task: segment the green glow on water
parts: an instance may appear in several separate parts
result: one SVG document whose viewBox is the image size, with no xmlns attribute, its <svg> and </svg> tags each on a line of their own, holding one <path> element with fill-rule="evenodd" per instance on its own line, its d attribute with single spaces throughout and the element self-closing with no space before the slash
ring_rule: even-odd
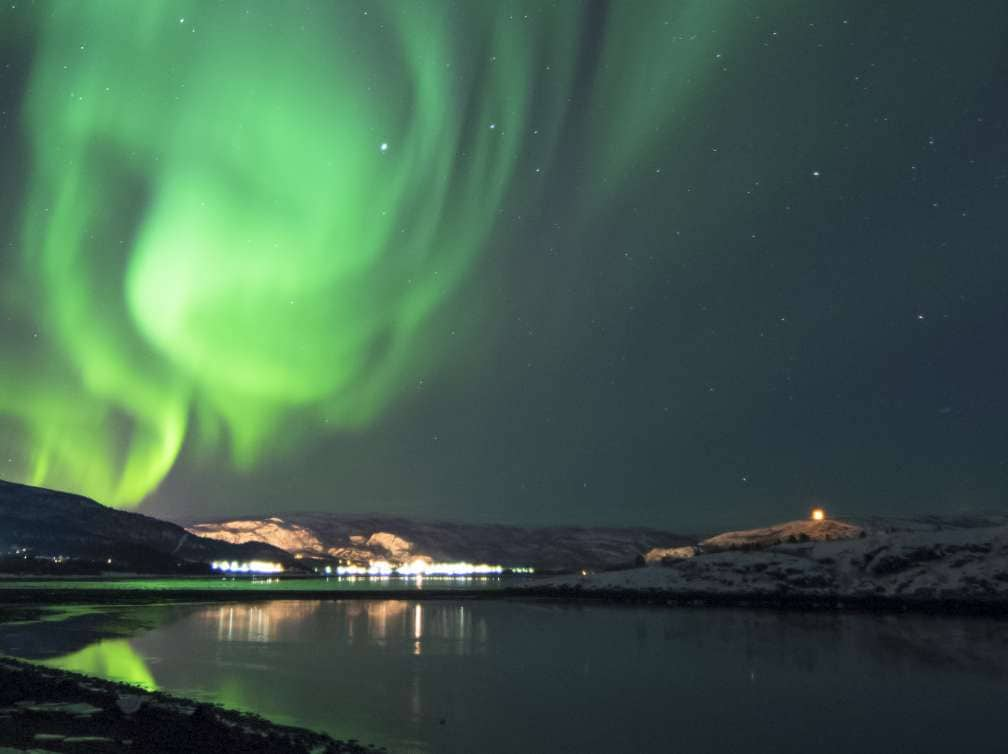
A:
<svg viewBox="0 0 1008 754">
<path fill-rule="evenodd" d="M 150 691 L 157 691 L 157 685 L 145 662 L 132 648 L 126 639 L 109 639 L 100 641 L 76 652 L 60 657 L 44 660 L 37 663 L 48 667 L 90 675 L 139 686 Z"/>
</svg>

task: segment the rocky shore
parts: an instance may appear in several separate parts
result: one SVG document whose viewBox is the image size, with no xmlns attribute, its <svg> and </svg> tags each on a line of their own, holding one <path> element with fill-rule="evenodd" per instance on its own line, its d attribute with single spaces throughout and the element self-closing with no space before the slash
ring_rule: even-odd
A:
<svg viewBox="0 0 1008 754">
<path fill-rule="evenodd" d="M 222 708 L 63 671 L 40 667 L 13 659 L 0 657 L 0 754 L 20 752 L 136 752 L 145 754 L 159 752 L 253 753 L 377 754 L 380 750 L 349 741 L 339 741 L 325 735 L 301 729 L 277 725 L 255 715 L 226 710 Z"/>
</svg>

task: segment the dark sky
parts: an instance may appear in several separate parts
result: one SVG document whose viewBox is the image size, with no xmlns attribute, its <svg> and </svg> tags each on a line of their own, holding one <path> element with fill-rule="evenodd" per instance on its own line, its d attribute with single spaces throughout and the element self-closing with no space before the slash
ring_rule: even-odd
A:
<svg viewBox="0 0 1008 754">
<path fill-rule="evenodd" d="M 1008 261 L 1005 251 L 1008 162 L 1008 4 L 993 2 L 687 2 L 344 3 L 183 3 L 18 7 L 0 9 L 0 470 L 1 477 L 85 492 L 104 502 L 178 518 L 317 509 L 517 523 L 644 524 L 686 530 L 765 523 L 802 515 L 815 502 L 841 515 L 1004 509 L 1008 484 Z"/>
</svg>

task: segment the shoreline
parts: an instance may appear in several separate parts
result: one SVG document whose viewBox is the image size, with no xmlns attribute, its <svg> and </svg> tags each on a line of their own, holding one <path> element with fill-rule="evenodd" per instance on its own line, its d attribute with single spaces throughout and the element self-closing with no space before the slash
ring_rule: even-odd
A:
<svg viewBox="0 0 1008 754">
<path fill-rule="evenodd" d="M 586 604 L 596 603 L 665 606 L 675 608 L 736 608 L 761 610 L 931 615 L 938 616 L 1008 616 L 1008 599 L 983 600 L 979 599 L 919 598 L 877 596 L 854 596 L 835 594 L 814 595 L 791 593 L 713 592 L 698 591 L 636 590 L 574 587 L 539 587 L 521 590 L 539 598 L 553 601 Z"/>
<path fill-rule="evenodd" d="M 0 655 L 0 747 L 13 747 L 7 751 L 112 751 L 161 752 L 218 752 L 288 754 L 307 752 L 314 754 L 380 754 L 384 749 L 362 745 L 355 741 L 339 741 L 327 735 L 305 729 L 273 723 L 263 717 L 160 692 L 150 692 L 134 686 L 42 666 Z"/>
<path fill-rule="evenodd" d="M 239 589 L 160 588 L 156 589 L 92 589 L 33 587 L 22 589 L 11 587 L 0 588 L 0 622 L 7 622 L 5 612 L 20 611 L 32 612 L 32 608 L 68 604 L 125 606 L 176 603 L 256 602 L 280 600 L 335 600 L 484 601 L 489 600 L 547 602 L 559 604 L 645 605 L 676 608 L 731 608 L 826 612 L 862 612 L 884 614 L 916 614 L 962 616 L 1008 616 L 1008 598 L 956 598 L 793 593 L 783 592 L 715 592 L 699 590 L 619 589 L 573 586 L 525 586 L 487 589 L 355 589 L 351 590 Z"/>
</svg>

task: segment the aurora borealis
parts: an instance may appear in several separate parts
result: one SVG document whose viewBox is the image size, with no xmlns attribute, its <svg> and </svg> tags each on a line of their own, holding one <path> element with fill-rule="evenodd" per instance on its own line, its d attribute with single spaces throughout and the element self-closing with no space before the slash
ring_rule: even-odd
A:
<svg viewBox="0 0 1008 754">
<path fill-rule="evenodd" d="M 429 324 L 440 303 L 454 293 L 483 249 L 522 151 L 538 150 L 546 162 L 563 120 L 562 100 L 538 116 L 537 145 L 527 138 L 528 111 L 542 67 L 555 71 L 556 87 L 569 82 L 581 20 L 566 13 L 541 14 L 537 36 L 551 39 L 549 52 L 505 9 L 471 9 L 463 20 L 431 13 L 418 4 L 395 3 L 365 11 L 348 4 L 258 5 L 252 9 L 165 2 L 65 4 L 39 21 L 39 40 L 23 109 L 32 149 L 21 274 L 39 286 L 50 304 L 43 317 L 53 341 L 37 396 L 6 390 L 32 449 L 27 474 L 34 483 L 79 487 L 112 504 L 136 505 L 169 471 L 188 432 L 215 448 L 225 443 L 238 467 L 254 464 L 266 441 L 294 445 L 302 433 L 367 427 L 417 372 L 437 362 L 446 344 Z M 631 122 L 645 122 L 655 104 L 632 96 L 625 112 Z M 629 160 L 636 150 L 632 143 L 616 144 L 614 160 Z M 635 30 L 616 28 L 613 48 Z"/>
<path fill-rule="evenodd" d="M 1005 264 L 994 252 L 1002 227 L 1004 105 L 987 83 L 1004 71 L 1005 12 L 993 6 L 971 19 L 914 4 L 750 3 L 704 0 L 612 2 L 108 2 L 15 4 L 0 11 L 3 195 L 0 205 L 0 477 L 85 493 L 109 504 L 177 515 L 318 508 L 392 510 L 462 518 L 650 522 L 706 521 L 824 500 L 854 511 L 927 502 L 931 509 L 991 506 L 1007 470 L 992 442 L 1008 407 L 990 377 L 1006 364 L 993 322 L 1003 321 Z"/>
</svg>

